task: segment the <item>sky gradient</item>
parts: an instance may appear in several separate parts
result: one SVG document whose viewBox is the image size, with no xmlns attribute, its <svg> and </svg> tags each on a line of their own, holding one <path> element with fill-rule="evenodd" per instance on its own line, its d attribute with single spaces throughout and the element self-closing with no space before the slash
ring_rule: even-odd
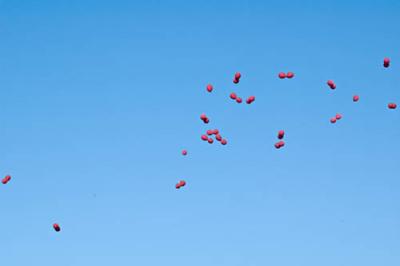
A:
<svg viewBox="0 0 400 266">
<path fill-rule="evenodd" d="M 110 266 L 260 266 L 264 265 L 285 266 L 399 266 L 400 260 L 400 110 L 387 110 L 388 102 L 400 102 L 400 1 L 293 1 L 124 1 L 64 0 L 54 1 L 2 0 L 0 4 L 0 148 L 0 177 L 11 174 L 12 180 L 6 185 L 0 185 L 0 264 L 8 266 Z M 206 129 L 218 128 L 228 141 L 226 146 L 201 142 L 200 136 Z M 233 91 L 244 97 L 256 95 L 254 104 L 237 104 L 228 98 Z M 286 146 L 278 151 L 274 147 L 277 132 L 284 128 Z M 296 76 L 290 80 L 280 80 L 277 76 L 280 71 L 293 71 Z M 332 126 L 328 120 L 339 111 L 344 118 Z M 240 83 L 234 86 L 232 79 L 236 71 L 243 73 Z M 207 126 L 198 118 L 204 111 L 211 119 Z M 327 79 L 333 79 L 338 86 L 334 92 L 326 85 Z M 175 184 L 183 178 L 188 183 L 183 189 L 175 190 Z M 392 59 L 391 67 L 386 69 L 382 65 L 384 56 Z M 61 232 L 57 233 L 51 228 L 54 221 L 60 224 Z M 205 89 L 209 82 L 215 89 L 210 95 Z M 358 103 L 351 102 L 354 94 L 361 95 Z M 189 150 L 186 158 L 181 155 L 181 149 Z"/>
</svg>

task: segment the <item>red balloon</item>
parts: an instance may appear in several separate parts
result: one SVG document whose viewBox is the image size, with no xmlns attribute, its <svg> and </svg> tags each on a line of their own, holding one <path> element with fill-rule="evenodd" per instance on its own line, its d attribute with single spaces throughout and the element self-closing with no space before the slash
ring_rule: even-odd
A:
<svg viewBox="0 0 400 266">
<path fill-rule="evenodd" d="M 239 82 L 239 80 L 237 79 L 233 79 L 233 83 L 236 84 L 240 83 Z"/>
<path fill-rule="evenodd" d="M 284 130 L 279 130 L 278 133 L 278 139 L 283 139 L 284 138 L 284 134 L 285 134 Z"/>
<path fill-rule="evenodd" d="M 216 134 L 216 136 L 215 137 L 217 141 L 221 141 L 222 140 L 222 136 L 220 134 Z"/>
<path fill-rule="evenodd" d="M 56 223 L 55 224 L 54 222 L 53 227 L 56 232 L 59 232 L 61 230 L 59 225 Z"/>
<path fill-rule="evenodd" d="M 238 97 L 236 99 L 237 104 L 238 103 L 242 103 L 242 98 Z"/>
<path fill-rule="evenodd" d="M 203 141 L 207 141 L 208 139 L 207 135 L 202 135 L 201 138 Z"/>
<path fill-rule="evenodd" d="M 238 97 L 237 96 L 233 91 L 230 95 L 230 98 L 234 100 Z"/>
<path fill-rule="evenodd" d="M 327 82 L 328 86 L 332 89 L 336 89 L 336 85 L 332 80 L 328 80 Z"/>
<path fill-rule="evenodd" d="M 2 180 L 3 185 L 4 184 L 6 184 L 11 180 L 11 176 L 10 175 L 6 175 Z"/>
<path fill-rule="evenodd" d="M 250 104 L 255 101 L 255 96 L 252 96 L 248 97 L 248 99 L 246 101 L 247 104 Z"/>
<path fill-rule="evenodd" d="M 336 114 L 335 118 L 338 120 L 340 120 L 342 117 L 342 115 L 340 114 Z"/>
<path fill-rule="evenodd" d="M 222 139 L 221 142 L 222 145 L 226 145 L 227 144 L 227 140 L 226 139 Z"/>
<path fill-rule="evenodd" d="M 215 135 L 219 134 L 219 130 L 218 129 L 214 129 L 213 132 L 214 136 Z"/>
<path fill-rule="evenodd" d="M 179 183 L 180 186 L 182 187 L 186 185 L 186 182 L 183 180 L 182 179 Z"/>
<path fill-rule="evenodd" d="M 187 154 L 187 150 L 182 150 L 182 155 L 186 156 Z"/>
<path fill-rule="evenodd" d="M 384 58 L 384 63 L 383 64 L 385 68 L 389 67 L 390 65 L 390 59 L 388 58 Z"/>
<path fill-rule="evenodd" d="M 280 72 L 278 75 L 279 78 L 282 79 L 286 78 L 286 74 L 284 72 Z"/>
<path fill-rule="evenodd" d="M 207 130 L 206 133 L 207 135 L 211 135 L 215 132 L 212 130 Z"/>
<path fill-rule="evenodd" d="M 353 102 L 358 102 L 359 100 L 359 96 L 358 95 L 354 95 L 353 98 Z"/>
<path fill-rule="evenodd" d="M 241 73 L 240 72 L 236 72 L 234 78 L 234 79 L 239 80 L 241 77 Z"/>
<path fill-rule="evenodd" d="M 179 183 L 178 182 L 175 186 L 176 189 L 180 189 L 180 187 L 181 187 Z"/>
<path fill-rule="evenodd" d="M 214 140 L 212 138 L 208 138 L 208 143 L 211 144 L 212 144 Z"/>
<path fill-rule="evenodd" d="M 397 108 L 397 104 L 395 103 L 389 103 L 388 106 L 389 109 L 396 109 Z"/>
<path fill-rule="evenodd" d="M 280 141 L 276 143 L 274 144 L 276 145 L 274 145 L 276 149 L 278 149 L 282 148 L 285 144 L 285 142 L 284 141 Z"/>
<path fill-rule="evenodd" d="M 213 86 L 210 84 L 208 84 L 206 88 L 208 92 L 212 92 L 213 90 Z"/>
<path fill-rule="evenodd" d="M 337 120 L 336 117 L 334 117 L 330 119 L 331 124 L 332 123 L 336 123 Z"/>
<path fill-rule="evenodd" d="M 200 119 L 204 121 L 204 120 L 208 119 L 207 118 L 206 114 L 201 114 L 200 117 Z"/>
<path fill-rule="evenodd" d="M 209 123 L 209 119 L 207 117 L 203 122 L 207 124 Z"/>
<path fill-rule="evenodd" d="M 292 72 L 288 72 L 286 75 L 286 77 L 290 79 L 294 77 L 294 73 Z"/>
</svg>

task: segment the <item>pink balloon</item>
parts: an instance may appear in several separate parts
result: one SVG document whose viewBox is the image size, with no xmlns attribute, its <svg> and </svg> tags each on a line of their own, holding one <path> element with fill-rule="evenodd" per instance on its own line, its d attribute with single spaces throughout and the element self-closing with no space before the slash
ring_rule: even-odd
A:
<svg viewBox="0 0 400 266">
<path fill-rule="evenodd" d="M 186 156 L 187 154 L 187 150 L 182 150 L 182 155 Z"/>
<path fill-rule="evenodd" d="M 222 145 L 226 145 L 227 144 L 227 140 L 226 139 L 222 139 L 221 142 Z"/>
<path fill-rule="evenodd" d="M 389 67 L 390 65 L 390 59 L 388 58 L 384 58 L 384 63 L 383 64 L 385 68 Z"/>
<path fill-rule="evenodd" d="M 340 120 L 342 117 L 342 115 L 340 114 L 336 114 L 335 118 L 338 120 Z"/>
<path fill-rule="evenodd" d="M 278 133 L 278 139 L 283 139 L 284 138 L 284 134 L 285 134 L 284 130 L 279 130 Z"/>
<path fill-rule="evenodd" d="M 6 175 L 2 180 L 3 185 L 4 184 L 6 184 L 11 180 L 11 176 L 10 175 Z"/>
<path fill-rule="evenodd" d="M 241 77 L 241 73 L 240 72 L 236 72 L 234 78 L 234 79 L 239 80 Z"/>
<path fill-rule="evenodd" d="M 215 141 L 211 138 L 208 138 L 208 143 L 211 144 Z"/>
<path fill-rule="evenodd" d="M 358 102 L 359 100 L 359 96 L 358 95 L 354 95 L 353 98 L 353 102 Z"/>
<path fill-rule="evenodd" d="M 238 103 L 242 103 L 242 98 L 238 97 L 236 99 L 237 104 Z"/>
<path fill-rule="evenodd" d="M 395 103 L 389 103 L 388 106 L 389 109 L 396 109 L 397 108 L 397 104 Z"/>
<path fill-rule="evenodd" d="M 337 120 L 336 117 L 334 117 L 330 119 L 331 124 L 332 123 L 336 123 Z"/>
<path fill-rule="evenodd" d="M 238 97 L 237 96 L 236 93 L 232 92 L 230 95 L 230 98 L 234 100 Z"/>
<path fill-rule="evenodd" d="M 279 78 L 282 79 L 286 78 L 286 74 L 284 72 L 280 72 L 278 75 Z"/>
<path fill-rule="evenodd" d="M 54 222 L 53 227 L 56 232 L 59 232 L 61 230 L 59 225 L 56 223 L 55 224 Z"/>
<path fill-rule="evenodd" d="M 208 140 L 208 136 L 206 135 L 202 135 L 201 138 L 203 141 L 207 141 Z"/>
<path fill-rule="evenodd" d="M 294 73 L 292 72 L 288 72 L 286 75 L 286 77 L 290 79 L 294 77 Z"/>
<path fill-rule="evenodd" d="M 210 84 L 208 84 L 206 88 L 208 92 L 212 92 L 213 90 L 213 86 Z"/>
</svg>

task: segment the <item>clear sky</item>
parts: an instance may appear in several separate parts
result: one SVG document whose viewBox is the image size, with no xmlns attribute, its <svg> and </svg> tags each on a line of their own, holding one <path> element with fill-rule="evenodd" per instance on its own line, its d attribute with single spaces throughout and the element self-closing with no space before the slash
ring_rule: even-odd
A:
<svg viewBox="0 0 400 266">
<path fill-rule="evenodd" d="M 0 265 L 11 266 L 132 266 L 339 266 L 399 266 L 400 260 L 400 110 L 388 110 L 387 102 L 400 102 L 400 0 L 301 1 L 182 1 L 4 0 L 0 2 L 0 176 L 13 175 L 8 185 L 0 185 Z M 226 146 L 201 142 L 200 135 L 209 128 L 218 128 L 228 141 Z M 252 105 L 238 104 L 228 98 L 232 90 L 244 98 L 255 94 L 256 100 Z M 273 147 L 279 129 L 286 130 L 286 146 L 278 151 Z M 279 80 L 276 74 L 293 70 L 296 76 L 290 80 Z M 241 83 L 235 86 L 231 80 L 236 70 L 242 73 Z M 337 124 L 330 124 L 329 119 L 338 112 L 344 116 Z M 210 118 L 210 124 L 204 125 L 198 117 L 204 111 Z M 385 56 L 392 58 L 392 66 L 386 69 L 381 65 Z M 337 89 L 333 91 L 325 84 L 328 79 L 336 81 Z M 174 186 L 182 178 L 188 185 L 177 191 Z M 60 224 L 62 232 L 56 233 L 51 226 L 56 222 Z M 211 95 L 204 88 L 209 82 L 215 86 Z M 351 102 L 354 94 L 361 95 L 358 103 Z M 181 149 L 188 149 L 188 156 L 182 157 Z"/>
</svg>

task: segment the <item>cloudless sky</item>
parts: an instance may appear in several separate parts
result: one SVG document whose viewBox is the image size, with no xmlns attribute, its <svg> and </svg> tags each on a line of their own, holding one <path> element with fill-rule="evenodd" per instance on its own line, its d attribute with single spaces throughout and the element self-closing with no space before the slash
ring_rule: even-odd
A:
<svg viewBox="0 0 400 266">
<path fill-rule="evenodd" d="M 400 2 L 396 0 L 278 1 L 187 1 L 14 0 L 1 0 L 0 5 L 0 176 L 11 175 L 13 180 L 0 187 L 0 266 L 110 266 L 265 266 L 354 266 L 400 266 L 400 111 L 387 109 L 388 102 L 400 102 Z M 200 137 L 206 130 L 217 128 L 228 141 L 226 146 L 201 142 Z M 257 98 L 252 105 L 234 103 L 228 96 L 233 91 L 243 98 L 253 95 Z M 274 147 L 277 132 L 284 128 L 286 146 L 278 151 Z M 280 80 L 276 74 L 293 70 L 296 78 Z M 236 70 L 242 73 L 241 83 L 235 86 L 231 80 Z M 330 124 L 329 119 L 339 112 L 344 118 L 335 124 Z M 205 112 L 212 122 L 205 126 L 198 117 Z M 183 189 L 175 190 L 175 184 L 183 178 L 188 183 Z M 336 81 L 337 89 L 333 91 L 325 84 L 328 79 Z M 386 69 L 382 65 L 384 56 L 392 59 L 391 67 Z M 56 222 L 60 224 L 62 232 L 56 233 L 51 226 Z M 209 82 L 215 86 L 211 94 L 204 89 Z M 361 95 L 358 103 L 351 102 L 354 94 Z M 188 149 L 188 157 L 181 156 L 181 149 Z"/>
</svg>

